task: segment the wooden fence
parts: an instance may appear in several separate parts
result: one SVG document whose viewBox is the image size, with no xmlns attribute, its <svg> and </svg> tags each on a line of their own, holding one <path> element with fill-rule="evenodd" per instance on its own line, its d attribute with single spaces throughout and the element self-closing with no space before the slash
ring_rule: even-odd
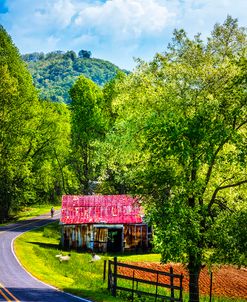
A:
<svg viewBox="0 0 247 302">
<path fill-rule="evenodd" d="M 134 295 L 142 296 L 143 295 L 153 297 L 155 301 L 158 299 L 162 301 L 183 301 L 182 293 L 183 293 L 182 283 L 183 279 L 183 274 L 174 274 L 172 266 L 170 268 L 170 272 L 165 272 L 128 264 L 119 262 L 117 261 L 117 257 L 114 257 L 114 261 L 110 260 L 108 262 L 108 290 L 113 294 L 111 295 L 116 296 L 117 290 L 130 292 L 132 296 L 132 302 L 134 299 Z M 153 292 L 138 288 L 140 284 L 144 284 L 153 286 Z M 119 279 L 127 280 L 131 281 L 131 286 L 127 287 L 120 285 Z M 152 274 L 152 276 L 155 276 L 154 280 L 148 280 L 144 278 L 140 278 L 140 273 L 145 275 Z M 106 260 L 104 266 L 104 281 L 106 276 Z M 167 289 L 165 293 L 160 293 L 159 290 L 160 288 Z M 164 282 L 164 276 L 168 281 Z M 124 271 L 128 271 L 128 273 L 124 273 Z M 163 277 L 163 280 L 160 279 Z"/>
</svg>

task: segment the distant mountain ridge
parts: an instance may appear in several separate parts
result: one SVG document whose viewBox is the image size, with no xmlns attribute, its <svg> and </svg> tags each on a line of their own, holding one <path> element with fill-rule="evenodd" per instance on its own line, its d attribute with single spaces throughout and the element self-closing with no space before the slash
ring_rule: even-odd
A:
<svg viewBox="0 0 247 302">
<path fill-rule="evenodd" d="M 29 70 L 32 75 L 35 86 L 39 89 L 41 98 L 51 100 L 55 102 L 62 102 L 69 103 L 70 99 L 68 91 L 72 86 L 79 75 L 83 75 L 94 81 L 98 85 L 102 86 L 114 77 L 120 69 L 111 62 L 96 58 L 91 58 L 91 52 L 86 50 L 79 50 L 78 55 L 73 51 L 64 52 L 59 50 L 45 54 L 42 52 L 36 52 L 22 55 L 22 59 L 26 62 Z M 127 73 L 129 71 L 121 70 Z"/>
</svg>

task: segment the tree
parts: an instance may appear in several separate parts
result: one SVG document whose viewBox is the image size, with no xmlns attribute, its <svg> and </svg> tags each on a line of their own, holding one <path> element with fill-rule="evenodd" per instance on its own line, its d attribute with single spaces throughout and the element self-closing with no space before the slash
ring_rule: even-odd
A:
<svg viewBox="0 0 247 302">
<path fill-rule="evenodd" d="M 55 51 L 45 55 L 41 53 L 34 53 L 23 55 L 22 58 L 27 64 L 27 66 L 32 75 L 34 84 L 39 91 L 39 95 L 41 99 L 51 100 L 55 102 L 59 102 L 70 103 L 69 91 L 80 74 L 92 80 L 98 85 L 102 86 L 116 75 L 119 70 L 119 68 L 110 62 L 99 59 L 92 58 L 90 59 L 84 59 L 76 56 L 75 51 L 68 51 L 65 53 L 61 51 Z"/>
<path fill-rule="evenodd" d="M 62 110 L 63 105 L 60 106 L 39 100 L 30 75 L 17 49 L 13 44 L 10 37 L 4 29 L 0 26 L 0 72 L 1 76 L 0 87 L 0 189 L 0 221 L 7 220 L 11 213 L 24 205 L 40 202 L 54 201 L 56 196 L 66 190 L 66 179 L 65 174 L 68 170 L 65 166 L 65 161 L 61 161 L 61 153 L 64 157 L 68 154 L 69 126 L 69 119 L 68 110 Z"/>
<path fill-rule="evenodd" d="M 84 50 L 80 50 L 78 53 L 79 58 L 86 58 L 90 59 L 92 54 L 91 51 Z"/>
<path fill-rule="evenodd" d="M 119 164 L 119 154 L 116 160 L 112 157 L 113 160 L 109 160 L 111 154 L 113 154 L 115 149 L 114 145 L 106 140 L 104 140 L 100 145 L 99 153 L 101 154 L 101 169 L 102 171 L 100 179 L 100 185 L 97 187 L 101 194 L 127 194 L 129 186 L 127 182 L 123 176 L 124 174 L 122 170 L 123 167 Z M 113 129 L 118 115 L 113 106 L 113 102 L 119 93 L 119 87 L 118 83 L 120 83 L 125 79 L 126 74 L 122 72 L 118 72 L 116 76 L 104 85 L 103 89 L 104 109 L 104 116 L 107 132 L 111 131 Z"/>
<path fill-rule="evenodd" d="M 71 163 L 74 169 L 78 181 L 80 185 L 79 193 L 87 195 L 91 193 L 90 182 L 95 181 L 97 165 L 94 160 L 95 156 L 96 143 L 105 134 L 104 121 L 102 114 L 102 91 L 95 83 L 81 75 L 69 92 L 72 100 L 71 104 L 72 126 L 71 124 L 72 148 L 72 159 Z"/>
<path fill-rule="evenodd" d="M 39 114 L 39 118 L 36 122 L 36 131 L 33 131 L 33 136 L 29 143 L 29 156 L 32 160 L 32 167 L 31 171 L 32 175 L 32 184 L 33 199 L 29 199 L 29 203 L 38 203 L 49 202 L 54 204 L 60 200 L 61 195 L 70 191 L 71 186 L 70 182 L 73 178 L 67 166 L 70 144 L 70 114 L 69 110 L 65 104 L 53 103 L 50 101 L 41 101 L 41 106 Z"/>
<path fill-rule="evenodd" d="M 29 54 L 25 54 L 21 56 L 24 61 L 29 62 L 34 62 L 44 59 L 45 57 L 45 56 L 43 52 L 38 53 L 40 52 L 36 52 Z"/>
<path fill-rule="evenodd" d="M 63 55 L 64 57 L 64 58 L 68 59 L 72 59 L 70 60 L 75 61 L 76 57 L 77 57 L 75 52 L 71 50 L 72 51 L 68 51 Z"/>
<path fill-rule="evenodd" d="M 10 210 L 18 206 L 23 197 L 25 199 L 25 191 L 30 169 L 30 163 L 29 159 L 25 158 L 29 136 L 33 122 L 37 115 L 39 104 L 36 92 L 33 86 L 31 76 L 26 69 L 16 48 L 4 28 L 0 26 L 0 69 L 1 73 L 0 90 L 0 100 L 1 104 L 0 119 L 0 176 L 0 221 L 8 218 Z"/>
<path fill-rule="evenodd" d="M 192 41 L 183 30 L 175 31 L 173 40 L 166 53 L 157 55 L 151 63 L 140 62 L 139 67 L 119 85 L 119 93 L 114 103 L 118 114 L 114 132 L 108 137 L 114 144 L 119 163 L 125 167 L 123 177 L 127 178 L 133 194 L 141 195 L 148 216 L 154 227 L 155 233 L 155 248 L 161 252 L 162 261 L 181 261 L 187 265 L 190 277 L 190 302 L 199 302 L 199 292 L 198 281 L 201 268 L 204 263 L 212 261 L 222 255 L 221 250 L 230 239 L 230 228 L 225 229 L 223 241 L 221 228 L 225 226 L 223 218 L 227 216 L 227 220 L 236 222 L 237 218 L 246 214 L 247 155 L 246 143 L 247 135 L 246 54 L 246 30 L 238 27 L 237 20 L 228 17 L 223 25 L 216 24 L 212 33 L 205 45 L 198 34 Z M 240 237 L 231 245 L 235 252 L 234 263 L 246 264 L 243 245 L 240 238 L 244 238 L 243 229 L 234 235 Z M 234 261 L 229 251 L 229 256 L 228 261 Z M 209 248 L 211 253 L 204 253 Z M 112 161 L 117 159 L 112 156 Z"/>
</svg>

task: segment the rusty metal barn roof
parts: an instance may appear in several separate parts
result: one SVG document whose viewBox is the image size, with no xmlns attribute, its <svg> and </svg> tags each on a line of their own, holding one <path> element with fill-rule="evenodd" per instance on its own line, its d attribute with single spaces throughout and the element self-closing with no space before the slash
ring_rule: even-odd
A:
<svg viewBox="0 0 247 302">
<path fill-rule="evenodd" d="M 142 223 L 141 209 L 136 199 L 133 198 L 127 195 L 89 195 L 85 196 L 71 195 L 64 195 L 62 198 L 62 204 L 61 217 L 60 221 L 64 224 L 86 224 L 91 223 L 98 224 L 96 223 L 105 224 L 121 224 Z"/>
</svg>

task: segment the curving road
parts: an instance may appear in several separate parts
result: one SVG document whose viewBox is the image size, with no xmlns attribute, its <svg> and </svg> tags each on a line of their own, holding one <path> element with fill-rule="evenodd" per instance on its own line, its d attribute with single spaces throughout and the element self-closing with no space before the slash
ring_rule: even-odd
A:
<svg viewBox="0 0 247 302">
<path fill-rule="evenodd" d="M 15 255 L 13 249 L 13 242 L 16 237 L 27 231 L 47 224 L 57 219 L 59 215 L 59 213 L 50 218 L 48 214 L 18 223 L 0 227 L 0 301 L 31 302 L 91 302 L 91 301 L 68 294 L 46 284 L 31 276 L 21 265 Z"/>
</svg>

